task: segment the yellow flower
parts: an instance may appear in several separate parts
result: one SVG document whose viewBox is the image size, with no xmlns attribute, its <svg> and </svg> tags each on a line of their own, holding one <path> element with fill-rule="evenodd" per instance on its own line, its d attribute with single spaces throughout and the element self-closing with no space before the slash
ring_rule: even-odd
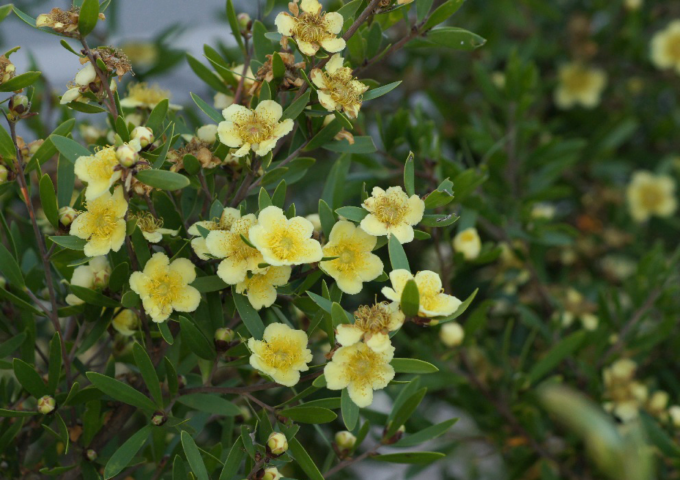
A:
<svg viewBox="0 0 680 480">
<path fill-rule="evenodd" d="M 362 229 L 367 233 L 374 236 L 388 236 L 393 235 L 403 244 L 411 242 L 414 238 L 414 231 L 412 226 L 420 222 L 423 217 L 425 206 L 424 202 L 416 194 L 409 197 L 400 186 L 390 187 L 386 191 L 378 187 L 373 187 L 372 196 L 364 201 L 363 206 L 369 213 L 361 222 Z"/>
<path fill-rule="evenodd" d="M 602 69 L 590 68 L 577 63 L 570 63 L 560 67 L 558 73 L 559 79 L 559 83 L 554 96 L 556 105 L 562 109 L 568 109 L 578 104 L 587 108 L 591 108 L 599 104 L 601 95 L 607 83 L 607 78 L 606 74 Z"/>
<path fill-rule="evenodd" d="M 390 272 L 390 278 L 393 288 L 385 287 L 382 290 L 383 295 L 394 302 L 400 302 L 403 290 L 407 282 L 414 278 L 420 295 L 419 316 L 428 318 L 432 317 L 447 316 L 453 314 L 458 308 L 462 302 L 456 297 L 443 293 L 442 284 L 439 275 L 434 272 L 425 270 L 419 272 L 414 276 L 406 270 L 402 269 L 398 269 Z"/>
<path fill-rule="evenodd" d="M 246 156 L 251 150 L 260 156 L 264 156 L 274 148 L 278 140 L 292 130 L 294 123 L 292 119 L 287 119 L 279 122 L 282 115 L 282 107 L 276 102 L 272 100 L 266 100 L 259 103 L 254 110 L 238 105 L 231 105 L 222 112 L 225 120 L 218 125 L 218 132 L 221 143 L 233 148 L 239 149 L 231 154 L 237 157 Z"/>
<path fill-rule="evenodd" d="M 77 159 L 75 163 L 74 170 L 77 177 L 82 181 L 87 183 L 87 187 L 85 193 L 85 198 L 88 202 L 94 200 L 108 191 L 112 187 L 114 183 L 120 179 L 122 171 L 119 167 L 119 162 L 117 158 L 115 148 L 110 146 L 97 151 L 94 155 L 88 156 L 82 156 Z"/>
<path fill-rule="evenodd" d="M 117 313 L 113 319 L 112 324 L 113 328 L 119 333 L 124 336 L 133 336 L 139 325 L 139 319 L 137 315 L 133 310 L 127 309 L 123 309 L 118 313 Z"/>
<path fill-rule="evenodd" d="M 111 267 L 106 256 L 98 256 L 90 259 L 87 265 L 82 265 L 75 268 L 71 280 L 69 284 L 91 289 L 101 289 L 107 286 L 111 271 Z M 68 294 L 65 300 L 68 305 L 78 305 L 85 302 L 74 294 Z"/>
<path fill-rule="evenodd" d="M 237 293 L 246 293 L 249 301 L 256 310 L 273 305 L 277 297 L 276 287 L 284 285 L 288 283 L 292 270 L 290 266 L 273 266 L 262 269 L 253 272 L 251 276 L 246 276 L 241 282 L 237 283 L 236 288 Z"/>
<path fill-rule="evenodd" d="M 290 3 L 289 7 L 294 16 L 284 12 L 278 13 L 275 22 L 279 33 L 286 37 L 292 37 L 296 42 L 300 51 L 305 55 L 314 56 L 320 48 L 324 48 L 327 52 L 333 53 L 342 51 L 345 47 L 345 39 L 337 37 L 343 26 L 343 18 L 341 14 L 334 12 L 322 13 L 322 5 L 316 0 L 302 0 L 300 6 L 302 13 L 300 14 L 297 2 Z"/>
<path fill-rule="evenodd" d="M 173 311 L 184 312 L 191 312 L 197 309 L 201 299 L 200 294 L 197 289 L 188 285 L 196 279 L 195 267 L 192 262 L 185 258 L 179 258 L 170 263 L 166 254 L 158 252 L 153 255 L 144 268 L 143 272 L 134 272 L 130 278 L 130 288 L 140 296 L 145 310 L 154 322 L 164 322 Z"/>
<path fill-rule="evenodd" d="M 351 346 L 363 339 L 366 344 L 376 352 L 383 352 L 391 346 L 389 332 L 397 330 L 403 325 L 405 318 L 404 314 L 399 310 L 399 306 L 397 302 L 389 303 L 384 302 L 375 304 L 371 307 L 365 306 L 361 306 L 355 313 L 355 324 L 342 324 L 337 327 L 335 337 L 338 343 L 344 346 Z"/>
<path fill-rule="evenodd" d="M 352 73 L 352 69 L 348 67 L 343 67 L 343 57 L 339 54 L 334 54 L 325 67 L 325 72 L 317 68 L 313 69 L 310 74 L 310 78 L 318 88 L 317 90 L 319 101 L 324 108 L 329 111 L 342 110 L 352 119 L 357 118 L 362 102 L 362 94 L 367 91 L 369 87 L 355 79 Z"/>
<path fill-rule="evenodd" d="M 450 348 L 456 347 L 462 344 L 464 337 L 464 331 L 462 327 L 458 323 L 454 322 L 449 322 L 442 325 L 439 336 L 444 345 Z"/>
<path fill-rule="evenodd" d="M 453 239 L 453 247 L 456 252 L 462 253 L 466 260 L 473 260 L 477 258 L 481 251 L 481 241 L 477 231 L 474 227 L 471 227 L 459 232 Z"/>
<path fill-rule="evenodd" d="M 351 400 L 358 406 L 362 408 L 370 406 L 373 401 L 373 391 L 385 388 L 394 377 L 395 372 L 390 363 L 394 354 L 394 347 L 390 345 L 384 350 L 380 352 L 373 351 L 366 343 L 356 343 L 350 346 L 344 346 L 338 349 L 334 354 L 331 362 L 326 365 L 324 372 L 328 390 L 340 390 L 347 388 Z"/>
<path fill-rule="evenodd" d="M 174 230 L 161 227 L 164 225 L 162 219 L 158 219 L 148 212 L 144 212 L 135 216 L 138 225 L 145 239 L 151 243 L 157 243 L 161 241 L 164 235 L 176 236 L 179 230 Z"/>
<path fill-rule="evenodd" d="M 296 265 L 317 262 L 323 257 L 322 250 L 319 242 L 311 238 L 314 229 L 312 223 L 301 217 L 295 217 L 291 219 L 287 219 L 282 210 L 274 206 L 268 206 L 259 213 L 258 224 L 251 227 L 249 233 L 250 241 L 261 253 L 265 262 L 273 266 Z"/>
<path fill-rule="evenodd" d="M 170 91 L 161 89 L 157 84 L 150 86 L 144 82 L 140 83 L 132 84 L 128 85 L 128 95 L 120 101 L 120 106 L 128 108 L 143 108 L 151 110 L 159 103 L 163 100 L 171 98 Z M 170 104 L 170 108 L 177 110 L 183 108 L 178 105 Z"/>
<path fill-rule="evenodd" d="M 117 187 L 113 194 L 106 192 L 94 200 L 86 203 L 87 211 L 78 216 L 71 225 L 70 234 L 88 241 L 83 249 L 86 256 L 93 257 L 107 254 L 112 250 L 116 252 L 120 249 L 124 241 L 126 233 L 126 225 L 124 217 L 128 207 L 123 195 L 122 187 Z"/>
<path fill-rule="evenodd" d="M 250 357 L 250 363 L 252 367 L 269 376 L 279 384 L 291 387 L 299 382 L 301 370 L 306 372 L 309 368 L 307 364 L 312 361 L 312 352 L 307 348 L 308 340 L 307 334 L 301 330 L 295 330 L 282 323 L 274 323 L 267 326 L 263 335 L 263 340 L 249 339 L 248 347 L 252 353 Z"/>
<path fill-rule="evenodd" d="M 236 220 L 240 218 L 240 214 L 239 210 L 233 208 L 227 207 L 223 211 L 219 219 L 216 218 L 212 220 L 203 221 L 199 221 L 195 223 L 188 229 L 188 233 L 195 237 L 191 242 L 192 247 L 199 258 L 203 260 L 208 260 L 212 258 L 206 244 L 206 239 L 203 237 L 198 229 L 199 226 L 209 231 L 222 230 L 228 231 Z"/>
<path fill-rule="evenodd" d="M 656 33 L 652 39 L 651 44 L 651 59 L 655 66 L 660 69 L 665 69 L 674 68 L 680 75 L 680 20 L 675 20 L 668 25 L 667 28 Z"/>
<path fill-rule="evenodd" d="M 632 179 L 627 188 L 626 194 L 629 208 L 631 215 L 636 222 L 643 222 L 648 220 L 650 216 L 669 217 L 677 210 L 677 202 L 675 196 L 675 182 L 670 176 L 664 175 L 655 175 L 647 171 L 638 171 L 633 174 Z"/>
<path fill-rule="evenodd" d="M 372 252 L 377 242 L 377 238 L 368 234 L 352 223 L 347 221 L 339 221 L 334 225 L 329 237 L 329 241 L 323 248 L 323 257 L 339 257 L 333 260 L 321 262 L 320 266 L 326 273 L 335 279 L 340 290 L 348 294 L 357 294 L 362 290 L 363 282 L 369 282 L 381 275 L 383 270 L 383 264 L 379 257 Z"/>
<path fill-rule="evenodd" d="M 248 271 L 253 272 L 259 270 L 258 264 L 265 262 L 259 251 L 245 243 L 241 237 L 249 238 L 249 229 L 258 222 L 254 214 L 249 214 L 243 217 L 240 216 L 240 212 L 236 210 L 233 214 L 233 219 L 229 230 L 212 230 L 204 240 L 209 253 L 216 258 L 225 258 L 218 266 L 217 274 L 222 280 L 231 285 L 237 284 L 245 280 Z"/>
<path fill-rule="evenodd" d="M 155 64 L 159 56 L 159 49 L 154 43 L 148 42 L 127 42 L 122 45 L 121 49 L 125 54 L 130 62 L 135 65 L 142 66 L 149 66 Z"/>
</svg>

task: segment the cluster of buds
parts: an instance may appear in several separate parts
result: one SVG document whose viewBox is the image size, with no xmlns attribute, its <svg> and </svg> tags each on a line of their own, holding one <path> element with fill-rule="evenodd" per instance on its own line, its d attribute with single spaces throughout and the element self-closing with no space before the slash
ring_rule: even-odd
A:
<svg viewBox="0 0 680 480">
<path fill-rule="evenodd" d="M 283 62 L 284 66 L 284 74 L 280 82 L 279 88 L 283 90 L 288 90 L 301 87 L 305 82 L 299 75 L 299 70 L 305 68 L 305 62 L 296 62 L 293 54 L 282 52 L 278 54 Z M 274 78 L 273 55 L 267 55 L 267 61 L 257 70 L 257 81 L 250 92 L 254 94 L 253 90 L 258 90 L 264 81 L 271 82 Z"/>
<path fill-rule="evenodd" d="M 36 27 L 40 28 L 45 27 L 53 29 L 56 32 L 69 36 L 74 36 L 77 30 L 79 21 L 79 9 L 75 8 L 66 11 L 59 8 L 54 8 L 48 13 L 39 15 L 36 20 Z M 100 14 L 100 18 L 103 18 L 103 14 Z"/>
<path fill-rule="evenodd" d="M 3 54 L 0 58 L 0 85 L 9 81 L 15 76 L 16 68 L 8 58 L 7 54 Z"/>
</svg>

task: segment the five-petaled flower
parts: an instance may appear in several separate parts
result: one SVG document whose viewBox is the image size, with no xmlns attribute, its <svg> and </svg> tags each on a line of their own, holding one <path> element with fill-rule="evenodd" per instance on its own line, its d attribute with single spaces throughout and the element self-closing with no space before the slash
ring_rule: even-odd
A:
<svg viewBox="0 0 680 480">
<path fill-rule="evenodd" d="M 277 297 L 277 292 L 276 287 L 285 285 L 289 280 L 292 269 L 290 266 L 272 266 L 256 270 L 250 276 L 246 276 L 243 280 L 236 285 L 236 292 L 241 294 L 245 292 L 250 303 L 256 310 L 273 305 Z"/>
<path fill-rule="evenodd" d="M 263 258 L 259 251 L 246 243 L 243 238 L 248 240 L 250 228 L 257 223 L 257 219 L 253 213 L 241 217 L 239 211 L 233 212 L 231 227 L 227 230 L 213 230 L 207 235 L 205 242 L 209 253 L 215 257 L 224 259 L 219 265 L 217 272 L 218 276 L 226 283 L 233 285 L 244 281 L 248 271 L 253 272 L 258 270 L 258 265 L 264 262 Z"/>
<path fill-rule="evenodd" d="M 389 333 L 398 329 L 403 325 L 405 318 L 404 314 L 400 311 L 398 303 L 394 302 L 390 303 L 383 302 L 370 306 L 360 306 L 358 310 L 354 313 L 355 319 L 355 324 L 341 324 L 337 326 L 336 341 L 343 346 L 348 346 L 353 345 L 363 339 L 366 344 L 373 350 L 377 352 L 383 352 L 391 346 Z"/>
<path fill-rule="evenodd" d="M 387 298 L 395 302 L 400 302 L 402 294 L 406 284 L 409 280 L 414 279 L 418 289 L 420 301 L 419 306 L 419 316 L 428 318 L 446 316 L 453 314 L 458 308 L 462 302 L 458 298 L 444 293 L 442 287 L 441 279 L 437 273 L 425 270 L 419 272 L 414 276 L 408 271 L 404 269 L 398 269 L 390 272 L 390 279 L 393 287 L 383 287 L 382 292 Z"/>
<path fill-rule="evenodd" d="M 630 183 L 627 188 L 626 194 L 629 208 L 631 215 L 636 222 L 644 222 L 651 216 L 667 217 L 673 214 L 677 208 L 677 201 L 675 195 L 675 190 L 676 186 L 673 178 L 667 175 L 655 175 L 647 171 L 637 171 L 633 175 Z"/>
<path fill-rule="evenodd" d="M 367 91 L 369 87 L 359 81 L 353 76 L 351 68 L 343 66 L 343 57 L 339 54 L 334 54 L 325 67 L 325 72 L 320 69 L 316 68 L 311 71 L 310 77 L 313 82 L 318 88 L 317 92 L 319 101 L 324 108 L 329 111 L 342 110 L 347 114 L 349 118 L 356 119 L 358 115 L 362 102 L 362 95 Z"/>
<path fill-rule="evenodd" d="M 395 373 L 394 369 L 390 364 L 394 354 L 394 347 L 389 345 L 383 351 L 377 352 L 364 343 L 361 342 L 339 348 L 334 354 L 331 362 L 325 365 L 324 372 L 328 390 L 340 390 L 347 388 L 351 400 L 358 406 L 362 408 L 370 406 L 373 401 L 373 391 L 385 388 L 394 377 Z"/>
<path fill-rule="evenodd" d="M 142 272 L 135 272 L 129 277 L 130 288 L 140 296 L 144 309 L 154 322 L 163 322 L 170 316 L 173 311 L 184 312 L 191 312 L 197 309 L 201 299 L 200 294 L 197 289 L 189 285 L 196 277 L 195 267 L 191 261 L 185 258 L 178 258 L 171 262 L 166 254 L 158 252 L 154 254 L 146 264 Z"/>
<path fill-rule="evenodd" d="M 162 89 L 156 84 L 150 86 L 146 83 L 145 82 L 128 85 L 128 95 L 124 98 L 120 100 L 120 105 L 125 108 L 138 108 L 151 110 L 162 101 L 170 98 L 170 91 Z M 178 110 L 182 108 L 180 105 L 169 104 L 171 109 Z"/>
<path fill-rule="evenodd" d="M 248 347 L 252 353 L 250 357 L 250 363 L 252 367 L 269 376 L 277 383 L 291 387 L 297 384 L 300 379 L 300 373 L 309 370 L 308 363 L 312 361 L 312 352 L 307 348 L 308 340 L 307 334 L 301 330 L 295 330 L 282 323 L 272 323 L 265 328 L 262 341 L 252 338 L 248 340 Z"/>
<path fill-rule="evenodd" d="M 592 108 L 599 104 L 601 96 L 607 82 L 607 75 L 602 69 L 590 68 L 578 63 L 570 63 L 560 67 L 558 73 L 559 83 L 554 96 L 557 106 L 562 109 L 568 109 L 578 104 L 586 108 Z"/>
<path fill-rule="evenodd" d="M 240 105 L 231 105 L 222 112 L 225 120 L 218 125 L 218 133 L 220 141 L 231 148 L 239 148 L 231 154 L 237 157 L 246 156 L 251 150 L 260 156 L 264 156 L 274 148 L 278 140 L 292 130 L 294 122 L 291 118 L 280 121 L 283 112 L 281 106 L 273 100 L 264 100 L 253 110 Z"/>
<path fill-rule="evenodd" d="M 116 181 L 120 179 L 122 173 L 119 164 L 114 147 L 109 146 L 99 150 L 94 155 L 77 157 L 74 168 L 75 174 L 81 181 L 88 183 L 85 192 L 85 198 L 88 202 L 94 200 L 102 195 L 110 189 Z"/>
<path fill-rule="evenodd" d="M 297 265 L 317 262 L 322 259 L 323 255 L 321 247 L 318 241 L 311 238 L 314 230 L 313 224 L 307 219 L 300 217 L 295 217 L 291 219 L 287 219 L 282 210 L 274 206 L 268 206 L 260 212 L 258 218 L 258 224 L 251 227 L 249 231 L 250 242 L 260 251 L 265 262 L 272 266 Z"/>
<path fill-rule="evenodd" d="M 340 290 L 348 294 L 357 294 L 362 290 L 363 282 L 372 281 L 383 273 L 383 264 L 379 257 L 372 252 L 377 242 L 377 238 L 366 233 L 359 227 L 348 221 L 339 221 L 333 227 L 329 237 L 329 241 L 323 248 L 323 257 L 338 257 L 332 260 L 320 262 L 320 268 L 335 279 Z"/>
<path fill-rule="evenodd" d="M 120 249 L 125 239 L 126 231 L 126 223 L 124 217 L 128 207 L 123 194 L 122 187 L 117 187 L 113 194 L 106 192 L 94 200 L 87 202 L 86 207 L 87 211 L 79 215 L 72 223 L 70 229 L 71 234 L 87 241 L 84 250 L 85 256 L 92 257 L 108 254 L 112 250 L 116 252 Z"/>
<path fill-rule="evenodd" d="M 363 230 L 370 235 L 377 236 L 393 235 L 403 244 L 411 242 L 414 238 L 413 226 L 422 220 L 425 207 L 424 201 L 416 195 L 408 196 L 400 186 L 389 187 L 386 191 L 378 187 L 373 187 L 372 196 L 363 201 L 363 206 L 369 213 L 360 223 Z"/>
<path fill-rule="evenodd" d="M 233 223 L 241 217 L 239 210 L 227 206 L 222 212 L 219 218 L 215 218 L 211 220 L 198 221 L 188 228 L 188 233 L 194 237 L 191 242 L 192 247 L 198 257 L 202 260 L 209 260 L 211 256 L 206 244 L 206 239 L 202 235 L 199 227 L 209 231 L 221 230 L 226 231 L 230 230 Z"/>
<path fill-rule="evenodd" d="M 336 37 L 341 32 L 343 25 L 343 18 L 341 14 L 336 12 L 322 12 L 322 5 L 316 0 L 302 0 L 298 9 L 297 0 L 288 4 L 292 15 L 285 12 L 279 13 L 275 20 L 278 32 L 285 37 L 292 37 L 296 42 L 299 49 L 304 55 L 314 56 L 321 47 L 331 53 L 340 52 L 346 47 L 345 39 Z M 302 13 L 298 12 L 301 8 Z"/>
</svg>

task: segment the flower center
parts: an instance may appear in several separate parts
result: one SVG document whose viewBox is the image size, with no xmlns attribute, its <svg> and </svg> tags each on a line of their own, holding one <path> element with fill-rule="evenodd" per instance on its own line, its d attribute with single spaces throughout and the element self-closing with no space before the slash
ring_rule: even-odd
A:
<svg viewBox="0 0 680 480">
<path fill-rule="evenodd" d="M 591 77 L 589 73 L 584 69 L 579 67 L 569 71 L 563 76 L 563 81 L 565 86 L 569 91 L 576 92 L 580 92 L 586 90 L 590 87 L 591 83 Z"/>
<path fill-rule="evenodd" d="M 170 91 L 161 89 L 157 84 L 149 87 L 147 83 L 142 82 L 137 84 L 131 85 L 128 90 L 129 97 L 146 104 L 154 105 L 165 99 L 170 99 Z"/>
<path fill-rule="evenodd" d="M 355 325 L 365 332 L 371 332 L 375 333 L 380 332 L 387 331 L 391 318 L 390 312 L 388 311 L 385 303 L 379 303 L 370 307 L 368 306 L 360 306 L 358 310 L 355 313 Z"/>
<path fill-rule="evenodd" d="M 154 232 L 163 226 L 163 220 L 155 218 L 152 214 L 147 212 L 143 212 L 134 217 L 137 221 L 137 224 L 142 231 L 149 233 Z"/>
<path fill-rule="evenodd" d="M 270 367 L 280 369 L 287 369 L 292 367 L 301 361 L 301 350 L 298 344 L 291 339 L 283 336 L 276 336 L 265 343 L 265 349 L 261 356 L 264 362 Z"/>
<path fill-rule="evenodd" d="M 254 144 L 258 144 L 273 137 L 276 124 L 275 120 L 262 112 L 255 112 L 253 116 L 247 119 L 242 120 L 238 119 L 234 122 L 241 138 L 247 143 Z"/>
<path fill-rule="evenodd" d="M 89 169 L 90 176 L 99 180 L 107 180 L 111 178 L 114 172 L 114 168 L 118 163 L 113 147 L 107 147 L 95 153 L 96 161 L 90 164 Z"/>
<path fill-rule="evenodd" d="M 168 272 L 158 275 L 150 280 L 150 295 L 154 301 L 156 303 L 160 306 L 161 310 L 164 310 L 178 299 L 182 283 L 181 276 L 177 273 L 168 271 Z"/>
<path fill-rule="evenodd" d="M 680 62 L 680 33 L 674 33 L 668 40 L 666 47 L 667 54 L 677 62 Z"/>
<path fill-rule="evenodd" d="M 389 225 L 395 225 L 401 223 L 408 210 L 407 200 L 395 195 L 382 195 L 376 199 L 373 213 L 378 219 L 380 221 Z"/>
<path fill-rule="evenodd" d="M 659 189 L 652 185 L 649 185 L 642 188 L 641 193 L 641 202 L 647 210 L 652 210 L 656 208 L 661 204 L 663 200 L 663 196 Z"/>
<path fill-rule="evenodd" d="M 328 36 L 328 34 L 325 20 L 321 14 L 303 13 L 298 18 L 293 33 L 298 39 L 311 43 L 319 43 Z"/>
<path fill-rule="evenodd" d="M 383 362 L 382 357 L 375 353 L 366 344 L 358 343 L 348 363 L 348 368 L 345 369 L 345 373 L 351 382 L 361 385 L 368 385 L 372 384 L 374 380 L 380 379 L 382 376 L 381 369 L 375 368 Z"/>
<path fill-rule="evenodd" d="M 91 237 L 100 238 L 107 238 L 111 236 L 117 225 L 117 221 L 118 219 L 110 209 L 106 206 L 100 207 L 95 206 L 87 212 L 91 234 Z"/>
<path fill-rule="evenodd" d="M 326 83 L 329 87 L 331 98 L 337 103 L 344 106 L 350 106 L 359 103 L 361 103 L 363 95 L 355 89 L 352 83 L 353 77 L 349 68 L 343 67 L 331 74 L 326 72 L 325 71 Z"/>
</svg>

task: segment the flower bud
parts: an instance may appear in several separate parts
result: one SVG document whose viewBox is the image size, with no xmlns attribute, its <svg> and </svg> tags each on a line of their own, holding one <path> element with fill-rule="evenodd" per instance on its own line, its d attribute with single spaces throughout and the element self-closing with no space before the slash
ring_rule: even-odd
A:
<svg viewBox="0 0 680 480">
<path fill-rule="evenodd" d="M 51 396 L 47 395 L 42 397 L 38 400 L 38 410 L 41 414 L 46 415 L 50 413 L 55 410 L 56 404 L 56 400 Z"/>
<path fill-rule="evenodd" d="M 335 434 L 335 442 L 338 447 L 342 450 L 351 450 L 354 446 L 357 440 L 355 436 L 351 432 L 347 431 L 340 431 Z"/>
<path fill-rule="evenodd" d="M 139 325 L 139 319 L 136 313 L 132 310 L 128 309 L 124 309 L 114 317 L 112 324 L 113 328 L 119 333 L 124 336 L 133 336 Z"/>
<path fill-rule="evenodd" d="M 216 341 L 231 342 L 234 340 L 235 336 L 234 331 L 229 328 L 218 328 L 215 332 L 214 337 Z"/>
<path fill-rule="evenodd" d="M 680 428 L 680 406 L 676 405 L 672 406 L 668 409 L 668 410 L 672 423 L 675 428 Z"/>
<path fill-rule="evenodd" d="M 146 147 L 154 141 L 154 136 L 152 130 L 146 127 L 140 126 L 136 126 L 133 130 L 131 134 L 131 139 L 135 140 L 136 138 L 139 142 L 142 148 Z"/>
<path fill-rule="evenodd" d="M 28 97 L 24 95 L 15 95 L 10 98 L 9 105 L 9 110 L 12 116 L 16 118 L 24 115 L 29 112 L 30 108 L 30 103 Z"/>
<path fill-rule="evenodd" d="M 463 254 L 464 258 L 467 260 L 473 260 L 477 258 L 481 251 L 481 241 L 476 229 L 472 227 L 459 232 L 454 238 L 452 243 L 455 251 Z"/>
<path fill-rule="evenodd" d="M 451 348 L 459 346 L 463 342 L 464 338 L 464 330 L 458 323 L 454 322 L 450 322 L 444 324 L 441 328 L 439 336 L 441 340 L 446 346 Z"/>
<path fill-rule="evenodd" d="M 243 419 L 243 422 L 248 422 L 252 417 L 252 415 L 250 409 L 245 406 L 241 405 L 240 407 L 239 405 L 240 414 Z"/>
<path fill-rule="evenodd" d="M 239 26 L 242 30 L 247 30 L 249 25 L 251 21 L 251 17 L 246 13 L 239 13 L 237 17 L 238 22 Z"/>
<path fill-rule="evenodd" d="M 86 452 L 86 458 L 90 461 L 94 461 L 96 460 L 98 456 L 96 451 L 92 449 L 88 449 Z"/>
<path fill-rule="evenodd" d="M 164 424 L 167 420 L 167 419 L 166 415 L 161 412 L 157 412 L 152 416 L 151 423 L 156 426 L 160 426 Z"/>
<path fill-rule="evenodd" d="M 264 470 L 264 473 L 262 477 L 262 480 L 278 480 L 282 478 L 282 476 L 276 467 L 269 467 Z"/>
<path fill-rule="evenodd" d="M 216 141 L 217 137 L 217 126 L 213 124 L 209 124 L 201 127 L 197 130 L 197 137 L 203 142 L 212 144 Z"/>
<path fill-rule="evenodd" d="M 139 155 L 137 151 L 131 146 L 127 144 L 124 144 L 116 149 L 116 156 L 122 166 L 129 168 L 136 164 L 139 159 Z"/>
<path fill-rule="evenodd" d="M 284 434 L 277 432 L 272 432 L 269 437 L 267 441 L 267 446 L 271 454 L 278 456 L 284 454 L 288 449 L 288 444 L 287 439 Z"/>
<path fill-rule="evenodd" d="M 64 206 L 59 209 L 59 221 L 64 227 L 68 227 L 78 215 L 78 212 L 73 208 L 69 206 Z"/>
<path fill-rule="evenodd" d="M 0 165 L 0 184 L 1 184 L 7 181 L 8 176 L 9 172 L 5 165 Z"/>
</svg>

